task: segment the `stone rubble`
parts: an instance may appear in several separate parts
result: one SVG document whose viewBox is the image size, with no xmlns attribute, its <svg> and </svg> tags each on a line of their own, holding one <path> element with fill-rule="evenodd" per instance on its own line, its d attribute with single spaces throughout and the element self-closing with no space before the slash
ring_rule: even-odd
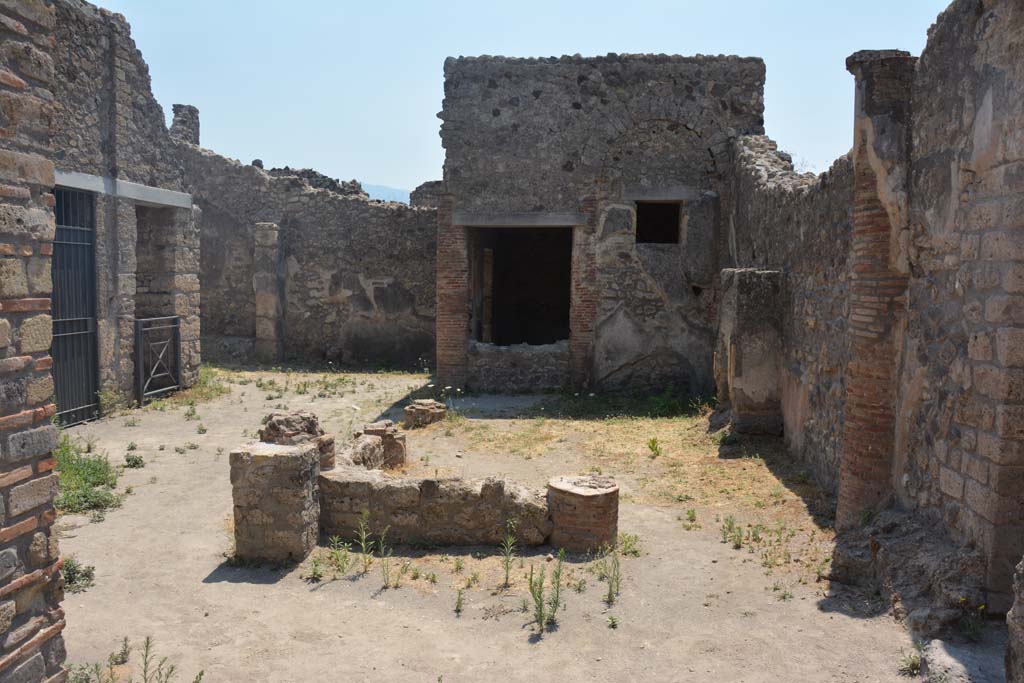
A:
<svg viewBox="0 0 1024 683">
<path fill-rule="evenodd" d="M 404 408 L 404 428 L 409 429 L 423 427 L 428 425 L 445 419 L 447 412 L 447 407 L 444 403 L 431 399 L 416 399 Z"/>
</svg>

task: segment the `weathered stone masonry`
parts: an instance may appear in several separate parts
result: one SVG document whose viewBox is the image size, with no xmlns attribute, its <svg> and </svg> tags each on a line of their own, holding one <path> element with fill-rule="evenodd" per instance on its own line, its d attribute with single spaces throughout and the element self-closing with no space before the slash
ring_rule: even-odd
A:
<svg viewBox="0 0 1024 683">
<path fill-rule="evenodd" d="M 199 213 L 183 190 L 181 163 L 175 157 L 161 107 L 152 96 L 148 68 L 131 38 L 129 25 L 123 17 L 79 0 L 59 0 L 53 4 L 56 12 L 54 62 L 54 160 L 58 174 L 56 183 L 95 194 L 95 260 L 97 288 L 96 307 L 100 387 L 134 399 L 134 319 L 180 315 L 182 382 L 187 387 L 196 380 L 200 359 L 199 308 Z"/>
<path fill-rule="evenodd" d="M 1022 190 L 1024 62 L 1018 49 L 1024 34 L 1024 8 L 1011 1 L 957 0 L 938 18 L 920 60 L 896 51 L 858 52 L 848 61 L 857 87 L 853 151 L 819 178 L 795 175 L 789 162 L 764 138 L 739 138 L 735 143 L 728 244 L 735 265 L 777 268 L 784 272 L 781 393 L 786 439 L 793 451 L 806 459 L 820 481 L 838 489 L 837 524 L 853 526 L 891 502 L 940 522 L 955 541 L 977 548 L 985 559 L 987 606 L 998 613 L 1009 607 L 1012 571 L 1024 549 L 1024 407 L 1024 377 L 1019 350 L 1024 342 L 1020 276 L 1024 252 L 1018 245 L 1024 232 Z"/>
<path fill-rule="evenodd" d="M 482 354 L 478 345 L 490 343 L 480 331 L 501 318 L 498 304 L 489 314 L 481 288 L 487 271 L 476 266 L 494 231 L 538 229 L 572 231 L 567 333 L 569 352 L 562 372 L 546 373 L 556 387 L 568 383 L 612 388 L 677 387 L 699 393 L 713 389 L 712 361 L 716 322 L 722 180 L 727 169 L 731 136 L 762 132 L 764 63 L 756 59 L 646 55 L 612 55 L 596 58 L 511 59 L 492 57 L 447 59 L 441 138 L 446 151 L 443 195 L 438 215 L 437 326 L 438 372 L 442 383 L 487 388 L 504 387 L 511 372 L 483 372 L 488 363 L 475 363 L 475 357 L 515 362 L 520 354 Z M 675 243 L 645 243 L 637 238 L 637 202 L 659 202 L 680 207 Z M 554 358 L 565 353 L 555 345 L 538 344 L 532 354 L 543 353 L 546 345 Z"/>
<path fill-rule="evenodd" d="M 900 253 L 900 237 L 905 239 L 907 206 L 906 182 L 910 116 L 910 87 L 916 60 L 907 53 L 892 51 L 854 53 L 846 62 L 856 79 L 853 220 L 849 322 L 851 353 L 847 371 L 845 419 L 836 524 L 840 529 L 856 526 L 865 510 L 872 511 L 885 502 L 892 490 L 897 351 L 896 337 L 906 305 L 907 257 Z"/>
<path fill-rule="evenodd" d="M 64 646 L 61 634 L 63 627 L 61 562 L 55 537 L 51 533 L 57 484 L 52 455 L 58 434 L 49 421 L 56 411 L 51 373 L 50 266 L 54 235 L 53 96 L 54 80 L 53 38 L 57 20 L 53 5 L 41 0 L 5 0 L 0 3 L 0 195 L 0 504 L 0 681 L 63 681 Z"/>
<path fill-rule="evenodd" d="M 176 152 L 184 163 L 186 183 L 203 212 L 202 247 L 203 333 L 209 343 L 246 355 L 253 352 L 267 362 L 287 358 L 319 358 L 355 365 L 391 364 L 408 367 L 434 357 L 434 262 L 437 210 L 370 200 L 355 182 L 341 184 L 306 169 L 265 169 L 228 159 L 192 144 L 192 133 L 198 133 L 198 114 L 189 116 L 190 126 L 179 133 L 175 127 Z"/>
<path fill-rule="evenodd" d="M 779 152 L 774 142 L 763 136 L 739 137 L 734 144 L 732 182 L 728 185 L 727 256 L 722 259 L 740 268 L 781 269 L 781 292 L 777 304 L 781 318 L 781 354 L 778 387 L 786 443 L 793 454 L 806 462 L 819 482 L 833 490 L 837 487 L 844 409 L 845 373 L 850 352 L 847 331 L 849 254 L 851 237 L 852 165 L 847 158 L 838 159 L 827 172 L 818 176 L 795 173 L 790 156 Z M 715 363 L 724 371 L 715 373 L 719 397 L 728 398 L 730 390 L 721 352 Z"/>
</svg>

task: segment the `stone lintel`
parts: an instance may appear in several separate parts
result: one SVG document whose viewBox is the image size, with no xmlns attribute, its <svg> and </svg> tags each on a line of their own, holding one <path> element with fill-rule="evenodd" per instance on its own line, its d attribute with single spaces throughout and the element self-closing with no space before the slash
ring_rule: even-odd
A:
<svg viewBox="0 0 1024 683">
<path fill-rule="evenodd" d="M 481 213 L 454 211 L 452 215 L 452 225 L 471 227 L 522 227 L 526 228 L 549 227 L 568 227 L 586 224 L 586 216 L 580 213 L 560 212 L 519 212 L 497 213 Z"/>
</svg>

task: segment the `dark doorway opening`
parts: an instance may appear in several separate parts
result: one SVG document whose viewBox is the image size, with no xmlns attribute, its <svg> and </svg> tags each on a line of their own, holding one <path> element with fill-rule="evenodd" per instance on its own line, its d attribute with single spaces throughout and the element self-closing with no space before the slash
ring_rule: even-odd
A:
<svg viewBox="0 0 1024 683">
<path fill-rule="evenodd" d="M 679 203 L 637 202 L 636 243 L 662 243 L 675 244 L 679 243 L 680 234 L 680 207 Z"/>
<path fill-rule="evenodd" d="M 94 194 L 57 187 L 54 191 L 56 228 L 52 261 L 52 297 L 53 335 L 51 351 L 58 423 L 67 426 L 99 417 L 99 389 L 96 316 L 95 222 L 95 199 Z"/>
<path fill-rule="evenodd" d="M 569 338 L 572 242 L 572 227 L 559 228 L 480 228 L 473 231 L 474 330 L 477 341 L 506 345 L 525 343 L 533 345 L 549 344 Z"/>
</svg>

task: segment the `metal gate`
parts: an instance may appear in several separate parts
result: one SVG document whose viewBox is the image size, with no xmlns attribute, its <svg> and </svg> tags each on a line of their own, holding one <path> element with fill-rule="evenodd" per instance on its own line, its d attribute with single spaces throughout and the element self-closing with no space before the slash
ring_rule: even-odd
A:
<svg viewBox="0 0 1024 683">
<path fill-rule="evenodd" d="M 96 315 L 95 226 L 95 201 L 92 193 L 60 188 L 55 188 L 56 233 L 52 261 L 53 292 L 52 297 L 53 330 L 52 355 L 58 421 L 65 425 L 76 424 L 99 415 Z"/>
<path fill-rule="evenodd" d="M 180 321 L 178 316 L 135 319 L 135 344 L 136 362 L 135 366 L 136 388 L 136 398 L 140 405 L 147 399 L 178 389 L 180 385 Z"/>
</svg>

